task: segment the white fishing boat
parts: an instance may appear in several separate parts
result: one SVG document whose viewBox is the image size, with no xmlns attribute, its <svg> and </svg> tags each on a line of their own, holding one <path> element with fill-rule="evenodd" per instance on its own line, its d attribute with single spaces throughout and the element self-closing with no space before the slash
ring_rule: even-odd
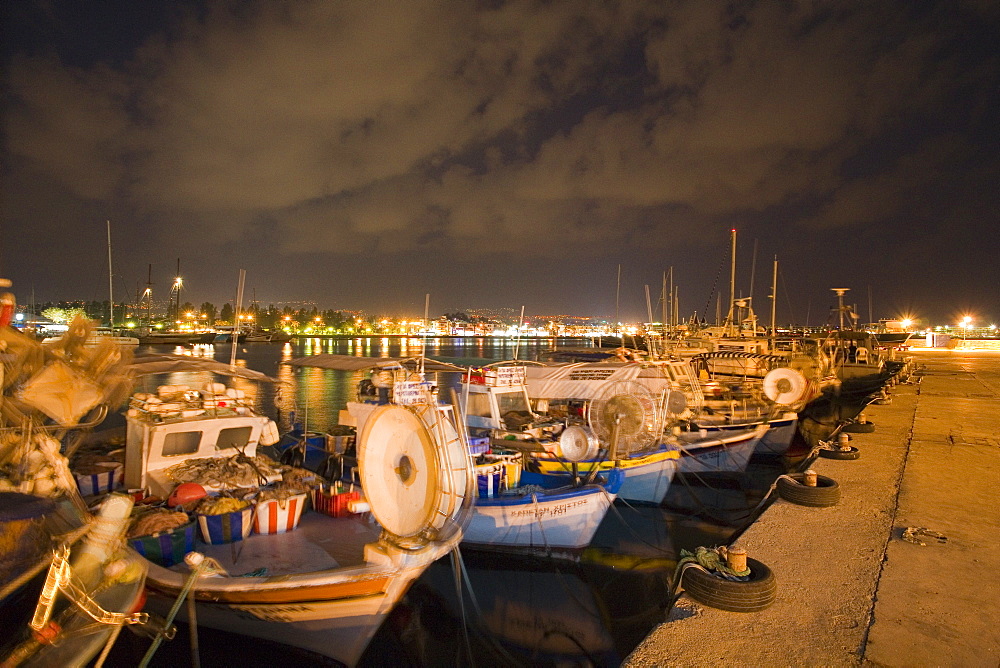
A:
<svg viewBox="0 0 1000 668">
<path fill-rule="evenodd" d="M 684 471 L 744 471 L 756 445 L 767 431 L 769 425 L 758 422 L 747 423 L 732 431 L 709 434 L 707 430 L 685 431 L 681 426 L 696 415 L 704 401 L 700 385 L 685 362 L 665 360 L 644 362 L 598 362 L 534 366 L 526 368 L 528 393 L 535 402 L 560 415 L 569 415 L 579 408 L 607 448 L 603 456 L 605 463 L 618 461 L 628 476 L 620 494 L 623 498 L 658 503 L 667 489 L 673 473 Z M 547 472 L 557 467 L 543 454 L 533 456 Z M 597 459 L 579 464 L 596 467 Z"/>
<path fill-rule="evenodd" d="M 476 371 L 428 359 L 412 358 L 365 358 L 335 355 L 319 355 L 291 360 L 288 364 L 340 370 L 374 370 L 373 381 L 361 387 L 356 401 L 348 401 L 339 422 L 363 432 L 371 416 L 379 410 L 380 401 L 406 405 L 423 388 L 429 392 L 434 384 L 421 380 L 421 372 L 462 373 L 457 412 L 449 405 L 440 408 L 457 421 L 453 425 L 476 457 L 477 494 L 462 544 L 535 550 L 571 550 L 586 547 L 615 498 L 623 476 L 612 470 L 587 482 L 582 476 L 556 475 L 550 476 L 524 471 L 522 452 L 514 446 L 534 448 L 547 443 L 559 457 L 567 453 L 559 448 L 563 424 L 547 419 L 544 425 L 519 421 L 517 426 L 504 424 L 502 416 L 511 421 L 527 415 L 527 397 L 518 365 Z"/>
<path fill-rule="evenodd" d="M 257 445 L 274 443 L 279 437 L 273 422 L 254 413 L 249 400 L 218 382 L 196 391 L 180 386 L 161 386 L 155 395 L 136 393 L 128 410 L 123 486 L 165 499 L 189 481 L 211 495 L 239 498 L 294 484 L 311 487 L 314 510 L 303 510 L 301 503 L 263 510 L 261 503 L 214 520 L 196 514 L 203 536 L 183 560 L 151 552 L 147 566 L 148 609 L 164 616 L 185 592 L 195 601 L 197 625 L 289 644 L 354 665 L 384 618 L 416 578 L 434 561 L 447 553 L 459 543 L 475 490 L 469 454 L 442 407 L 424 401 L 379 407 L 370 416 L 357 441 L 362 495 L 327 491 L 307 472 L 258 457 Z M 141 362 L 149 372 L 184 362 L 168 355 Z M 182 606 L 179 619 L 187 619 L 186 607 Z"/>
</svg>

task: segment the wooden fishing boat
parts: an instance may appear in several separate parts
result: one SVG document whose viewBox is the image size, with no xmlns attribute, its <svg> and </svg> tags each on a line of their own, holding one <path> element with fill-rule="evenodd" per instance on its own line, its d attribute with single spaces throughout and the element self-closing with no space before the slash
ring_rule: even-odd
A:
<svg viewBox="0 0 1000 668">
<path fill-rule="evenodd" d="M 95 465 L 93 454 L 103 452 L 112 459 L 122 458 L 122 478 L 115 482 L 142 497 L 144 504 L 167 499 L 184 509 L 181 490 L 190 483 L 214 500 L 249 500 L 249 508 L 213 517 L 195 512 L 201 539 L 194 540 L 190 525 L 137 539 L 145 554 L 147 610 L 166 617 L 179 597 L 190 597 L 195 603 L 194 619 L 182 605 L 177 617 L 202 626 L 289 644 L 354 665 L 386 615 L 424 569 L 456 546 L 474 494 L 475 483 L 468 451 L 441 407 L 425 401 L 378 407 L 358 437 L 357 450 L 363 493 L 326 489 L 314 474 L 259 457 L 256 448 L 279 440 L 276 425 L 253 411 L 252 401 L 238 389 L 208 382 L 200 391 L 174 385 L 132 395 L 127 413 L 124 446 L 90 444 L 80 450 Z M 207 360 L 151 355 L 135 362 L 136 373 L 229 368 L 229 375 L 267 376 Z M 263 500 L 265 494 L 295 488 L 283 503 Z M 312 509 L 303 507 L 311 495 Z"/>
<path fill-rule="evenodd" d="M 373 413 L 358 439 L 358 456 L 365 497 L 331 515 L 306 510 L 281 533 L 231 533 L 219 542 L 195 546 L 198 557 L 168 566 L 150 562 L 147 583 L 149 609 L 164 615 L 187 588 L 196 603 L 197 624 L 294 645 L 353 665 L 387 613 L 428 565 L 451 550 L 461 539 L 461 524 L 471 502 L 471 466 L 466 449 L 445 415 L 434 404 L 383 406 Z M 198 409 L 180 406 L 152 411 L 134 406 L 129 412 L 124 485 L 163 497 L 176 485 L 177 465 L 206 459 L 230 458 L 251 463 L 265 487 L 277 480 L 255 455 L 258 443 L 273 443 L 278 436 L 269 419 L 256 415 L 236 400 L 226 406 L 215 405 L 191 416 Z M 232 486 L 218 479 L 196 481 L 210 492 L 226 493 Z M 258 506 L 252 521 L 259 530 L 263 518 Z"/>
<path fill-rule="evenodd" d="M 428 381 L 406 379 L 421 377 L 419 369 L 462 374 L 457 400 L 458 411 L 447 405 L 440 408 L 454 420 L 452 427 L 462 436 L 475 460 L 477 495 L 464 532 L 463 544 L 533 550 L 579 549 L 587 546 L 614 500 L 624 477 L 613 469 L 590 481 L 566 475 L 545 476 L 523 470 L 523 453 L 513 446 L 526 444 L 523 438 L 533 438 L 531 448 L 545 442 L 558 451 L 558 437 L 564 425 L 553 420 L 546 420 L 544 425 L 519 420 L 518 426 L 504 424 L 504 416 L 511 421 L 527 412 L 527 398 L 520 366 L 510 365 L 484 370 L 473 370 L 419 358 L 394 359 L 328 355 L 294 359 L 291 364 L 343 370 L 375 370 L 384 376 L 374 380 L 386 390 L 380 399 L 375 383 L 371 385 L 372 392 L 359 391 L 358 400 L 348 402 L 341 414 L 341 424 L 356 428 L 360 434 L 383 401 L 406 404 L 423 388 L 429 392 L 433 384 Z M 308 460 L 308 437 L 303 440 Z"/>
</svg>

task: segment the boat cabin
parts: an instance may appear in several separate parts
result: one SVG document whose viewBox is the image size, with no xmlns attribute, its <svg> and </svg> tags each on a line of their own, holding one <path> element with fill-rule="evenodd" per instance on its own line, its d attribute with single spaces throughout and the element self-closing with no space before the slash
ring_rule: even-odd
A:
<svg viewBox="0 0 1000 668">
<path fill-rule="evenodd" d="M 150 495 L 165 498 L 176 485 L 167 472 L 170 467 L 191 459 L 204 458 L 226 458 L 241 454 L 251 458 L 255 456 L 258 444 L 270 445 L 278 441 L 278 431 L 275 423 L 266 417 L 254 414 L 241 392 L 217 383 L 209 383 L 203 391 L 192 391 L 184 386 L 161 386 L 156 395 L 137 393 L 132 397 L 126 419 L 125 487 L 129 489 L 147 489 Z M 220 491 L 224 486 L 203 484 L 207 491 Z"/>
</svg>

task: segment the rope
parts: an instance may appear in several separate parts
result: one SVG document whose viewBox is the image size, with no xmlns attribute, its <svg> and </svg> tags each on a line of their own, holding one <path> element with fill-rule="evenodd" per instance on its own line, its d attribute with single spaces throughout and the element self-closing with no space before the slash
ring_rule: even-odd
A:
<svg viewBox="0 0 1000 668">
<path fill-rule="evenodd" d="M 708 311 L 723 269 L 726 262 L 725 255 L 720 263 L 720 264 L 716 275 L 711 287 L 704 311 L 703 312 L 707 315 L 709 311 Z"/>
<path fill-rule="evenodd" d="M 209 559 L 202 558 L 191 571 L 187 577 L 180 593 L 178 597 L 173 604 L 165 621 L 164 628 L 170 628 L 183 602 L 188 595 L 198 579 L 211 563 Z M 162 631 L 157 633 L 150 646 L 139 665 L 139 668 L 146 668 L 164 638 L 164 634 Z"/>
</svg>

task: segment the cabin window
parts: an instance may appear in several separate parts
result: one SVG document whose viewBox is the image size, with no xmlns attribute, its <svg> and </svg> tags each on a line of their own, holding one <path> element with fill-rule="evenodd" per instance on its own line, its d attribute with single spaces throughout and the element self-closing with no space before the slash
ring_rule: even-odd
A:
<svg viewBox="0 0 1000 668">
<path fill-rule="evenodd" d="M 250 439 L 252 432 L 252 426 L 229 428 L 221 430 L 216 445 L 216 450 L 234 449 L 243 450 L 247 445 Z"/>
<path fill-rule="evenodd" d="M 490 408 L 489 395 L 484 393 L 470 393 L 468 396 L 467 414 L 473 416 L 487 418 L 492 417 Z"/>
<path fill-rule="evenodd" d="M 176 456 L 197 453 L 202 436 L 202 431 L 190 431 L 188 432 L 179 432 L 169 433 L 165 435 L 163 448 L 162 452 L 163 456 Z"/>
<path fill-rule="evenodd" d="M 515 393 L 503 393 L 497 395 L 498 406 L 501 417 L 511 411 L 518 411 L 525 412 L 530 414 L 530 408 L 525 395 L 523 392 L 517 392 Z"/>
</svg>

